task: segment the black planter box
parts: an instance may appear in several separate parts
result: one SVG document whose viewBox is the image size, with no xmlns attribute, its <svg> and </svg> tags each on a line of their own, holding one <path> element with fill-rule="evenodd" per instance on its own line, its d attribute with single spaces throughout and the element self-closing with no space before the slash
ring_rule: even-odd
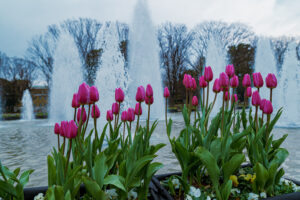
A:
<svg viewBox="0 0 300 200">
<path fill-rule="evenodd" d="M 174 172 L 176 173 L 172 173 L 156 175 L 152 178 L 152 182 L 155 184 L 158 191 L 161 195 L 161 196 L 166 197 L 163 199 L 170 200 L 174 200 L 174 199 L 170 193 L 160 184 L 160 181 L 162 181 L 171 176 L 175 175 L 179 176 L 183 173 L 179 172 Z M 296 192 L 294 193 L 284 194 L 279 196 L 269 197 L 264 200 L 300 200 L 300 192 Z M 293 180 L 291 179 L 286 179 L 293 182 L 297 185 L 299 186 L 300 185 L 300 181 Z"/>
</svg>

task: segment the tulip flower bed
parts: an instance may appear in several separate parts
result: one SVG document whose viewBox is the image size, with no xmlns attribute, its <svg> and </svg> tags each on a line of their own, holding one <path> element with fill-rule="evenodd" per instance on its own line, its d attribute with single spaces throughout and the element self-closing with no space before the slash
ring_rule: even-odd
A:
<svg viewBox="0 0 300 200">
<path fill-rule="evenodd" d="M 150 125 L 151 106 L 154 102 L 153 91 L 151 85 L 147 85 L 146 92 L 143 86 L 137 88 L 135 109 L 131 108 L 121 111 L 125 95 L 121 88 L 115 89 L 115 98 L 116 102 L 112 104 L 112 109 L 106 112 L 106 123 L 101 131 L 97 128 L 97 121 L 100 116 L 100 111 L 97 105 L 99 94 L 95 86 L 90 87 L 85 83 L 81 84 L 77 93 L 73 94 L 72 106 L 74 110 L 74 116 L 73 120 L 56 123 L 54 127 L 54 132 L 57 136 L 57 146 L 47 158 L 48 168 L 48 185 L 46 193 L 37 195 L 34 199 L 141 199 L 160 199 L 149 194 L 150 185 L 156 185 L 155 190 L 161 193 L 161 198 L 169 199 L 218 200 L 250 200 L 275 196 L 283 194 L 296 192 L 300 188 L 291 181 L 283 179 L 284 172 L 282 165 L 289 154 L 287 150 L 281 147 L 287 135 L 275 140 L 272 131 L 282 112 L 281 108 L 273 116 L 272 97 L 272 91 L 277 85 L 276 77 L 270 73 L 266 79 L 266 85 L 270 90 L 270 99 L 261 99 L 259 92 L 264 83 L 260 73 L 253 73 L 253 85 L 258 89 L 252 93 L 250 74 L 245 74 L 242 84 L 245 88 L 245 99 L 250 98 L 256 114 L 252 115 L 252 106 L 246 113 L 245 104 L 242 110 L 237 111 L 234 106 L 238 101 L 235 91 L 239 84 L 239 78 L 235 75 L 233 65 L 228 65 L 223 73 L 214 82 L 212 89 L 215 95 L 211 103 L 209 99 L 210 83 L 213 79 L 213 73 L 210 67 L 205 67 L 204 75 L 199 78 L 199 85 L 202 97 L 192 96 L 198 87 L 195 79 L 186 73 L 183 81 L 186 91 L 186 101 L 182 113 L 184 121 L 184 127 L 177 137 L 171 137 L 172 127 L 172 120 L 167 117 L 167 101 L 170 94 L 168 88 L 164 88 L 165 106 L 165 119 L 167 136 L 171 145 L 172 150 L 180 165 L 182 172 L 163 176 L 153 176 L 164 164 L 153 161 L 157 153 L 165 144 L 151 145 L 150 139 L 157 125 L 157 120 Z M 4 199 L 24 199 L 24 188 L 33 170 L 26 171 L 19 176 L 20 168 L 12 172 L 0 164 L 0 197 Z M 142 113 L 142 105 L 144 101 L 148 108 L 146 126 L 140 126 L 140 117 Z M 222 98 L 222 106 L 216 116 L 211 116 L 217 98 Z M 93 128 L 88 133 L 89 117 L 93 118 Z M 136 128 L 132 129 L 132 123 L 136 120 Z M 248 165 L 243 165 L 246 161 L 250 161 Z M 192 114 L 192 109 L 197 111 Z"/>
</svg>

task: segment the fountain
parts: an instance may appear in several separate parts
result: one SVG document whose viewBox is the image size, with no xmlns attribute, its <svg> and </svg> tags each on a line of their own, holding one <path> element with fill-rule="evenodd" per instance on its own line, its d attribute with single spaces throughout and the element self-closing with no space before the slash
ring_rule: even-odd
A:
<svg viewBox="0 0 300 200">
<path fill-rule="evenodd" d="M 52 79 L 52 84 L 50 92 L 50 108 L 49 112 L 50 116 L 50 120 L 55 122 L 63 120 L 69 120 L 73 119 L 73 109 L 71 105 L 73 93 L 77 92 L 79 86 L 83 80 L 82 74 L 81 64 L 77 48 L 75 45 L 74 41 L 70 35 L 66 33 L 61 33 L 56 49 L 54 56 L 53 72 Z"/>
<path fill-rule="evenodd" d="M 156 31 L 156 29 L 153 24 L 151 18 L 146 0 L 138 0 L 134 10 L 133 20 L 129 28 L 129 75 L 132 80 L 130 84 L 129 91 L 129 95 L 132 99 L 131 100 L 131 106 L 134 106 L 135 102 L 135 96 L 137 89 L 137 87 L 141 85 L 145 87 L 147 84 L 151 84 L 153 88 L 154 94 L 154 102 L 152 106 L 151 113 L 151 118 L 155 119 L 164 117 L 163 116 L 164 105 L 163 100 L 163 91 L 161 73 L 160 69 L 159 54 L 159 49 Z M 145 107 L 142 108 L 145 110 Z"/>
<path fill-rule="evenodd" d="M 125 63 L 119 47 L 119 41 L 118 39 L 116 23 L 107 23 L 105 27 L 103 27 L 101 33 L 102 37 L 101 41 L 103 52 L 101 60 L 101 65 L 97 73 L 96 78 L 96 85 L 99 91 L 100 97 L 100 102 L 99 104 L 101 112 L 106 113 L 107 110 L 111 109 L 112 103 L 115 102 L 115 88 L 122 88 L 125 94 L 127 93 L 128 83 L 128 76 L 125 70 Z M 124 107 L 127 108 L 126 102 L 128 97 L 125 95 L 125 103 L 123 103 Z M 105 116 L 100 119 L 105 119 Z"/>
<path fill-rule="evenodd" d="M 32 99 L 30 93 L 28 89 L 26 89 L 23 94 L 22 101 L 22 120 L 26 120 L 29 121 L 34 119 L 35 118 L 34 115 L 33 104 Z"/>
<path fill-rule="evenodd" d="M 299 77 L 300 73 L 298 63 L 296 52 L 296 48 L 297 44 L 294 42 L 290 43 L 284 58 L 284 61 L 280 75 L 281 74 L 278 84 L 278 88 L 276 89 L 280 95 L 277 96 L 278 100 L 276 107 L 284 107 L 283 114 L 279 120 L 278 126 L 285 127 L 300 127 L 300 109 L 299 105 L 300 97 L 299 93 L 300 91 Z"/>
<path fill-rule="evenodd" d="M 265 78 L 267 77 L 268 73 L 274 73 L 276 77 L 278 77 L 278 73 L 277 72 L 275 58 L 271 48 L 270 41 L 268 38 L 264 37 L 260 37 L 258 41 L 256 50 L 255 59 L 255 72 L 260 72 L 265 82 Z M 260 94 L 261 98 L 269 99 L 270 95 L 270 90 L 266 87 L 264 87 L 260 89 Z M 278 90 L 274 89 L 276 90 L 273 90 L 274 94 L 273 93 L 274 97 L 278 95 Z M 273 103 L 277 105 L 277 98 L 274 98 L 274 102 Z"/>
<path fill-rule="evenodd" d="M 206 57 L 206 64 L 207 66 L 211 66 L 213 72 L 214 78 L 212 82 L 210 83 L 210 87 L 209 102 L 213 101 L 215 95 L 212 91 L 213 84 L 215 79 L 218 78 L 220 73 L 225 71 L 226 63 L 225 56 L 223 52 L 225 52 L 223 49 L 219 40 L 212 36 L 208 42 L 207 52 Z M 221 108 L 222 104 L 222 98 L 220 93 L 217 98 L 216 102 L 212 111 L 212 115 L 215 115 L 219 110 L 217 109 Z"/>
</svg>

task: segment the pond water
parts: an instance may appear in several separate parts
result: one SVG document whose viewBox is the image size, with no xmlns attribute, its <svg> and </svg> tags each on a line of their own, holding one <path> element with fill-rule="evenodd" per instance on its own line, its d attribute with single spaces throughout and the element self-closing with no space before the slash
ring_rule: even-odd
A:
<svg viewBox="0 0 300 200">
<path fill-rule="evenodd" d="M 47 157 L 51 152 L 52 148 L 57 146 L 57 138 L 53 131 L 53 125 L 46 120 L 35 120 L 33 121 L 0 121 L 0 159 L 3 164 L 11 169 L 15 169 L 17 167 L 21 167 L 22 170 L 33 169 L 35 170 L 31 176 L 27 187 L 32 186 L 47 186 Z M 288 133 L 289 135 L 283 145 L 283 147 L 287 148 L 290 154 L 285 163 L 284 162 L 285 176 L 295 179 L 300 180 L 300 129 L 275 128 L 273 132 L 276 138 Z M 159 151 L 156 160 L 163 163 L 164 167 L 157 173 L 167 173 L 181 170 L 177 161 L 171 150 L 171 148 L 166 134 L 165 121 L 161 120 L 159 123 L 151 139 L 151 143 L 166 143 L 167 145 Z M 177 136 L 184 125 L 184 123 L 180 113 L 169 114 L 173 121 L 172 134 Z"/>
</svg>

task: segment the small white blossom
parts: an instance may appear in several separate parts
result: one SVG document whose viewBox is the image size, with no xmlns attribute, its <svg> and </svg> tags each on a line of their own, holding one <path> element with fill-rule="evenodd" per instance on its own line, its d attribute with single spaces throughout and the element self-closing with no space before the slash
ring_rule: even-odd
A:
<svg viewBox="0 0 300 200">
<path fill-rule="evenodd" d="M 115 199 L 116 196 L 117 198 L 118 194 L 116 193 L 116 189 L 108 189 L 110 190 L 106 190 L 106 193 L 109 199 Z"/>
<path fill-rule="evenodd" d="M 207 196 L 206 200 L 211 200 L 211 197 L 209 196 Z"/>
<path fill-rule="evenodd" d="M 261 198 L 267 198 L 267 194 L 265 192 L 261 192 L 260 195 Z"/>
<path fill-rule="evenodd" d="M 259 197 L 260 196 L 254 193 L 249 193 L 249 196 L 247 200 L 258 200 Z"/>
<path fill-rule="evenodd" d="M 189 194 L 192 196 L 197 198 L 201 196 L 201 190 L 198 188 L 196 188 L 192 186 L 190 188 Z"/>
<path fill-rule="evenodd" d="M 231 188 L 231 193 L 236 193 L 240 194 L 240 190 L 237 188 L 233 188 L 232 190 Z"/>
<path fill-rule="evenodd" d="M 172 182 L 175 188 L 175 189 L 179 189 L 180 183 L 178 179 L 177 178 L 173 178 L 175 179 L 172 179 Z"/>
<path fill-rule="evenodd" d="M 245 170 L 244 169 L 240 169 L 239 172 L 239 174 L 245 174 Z"/>
<path fill-rule="evenodd" d="M 133 190 L 131 190 L 128 194 L 128 199 L 136 199 L 137 197 L 137 192 L 136 192 Z"/>
<path fill-rule="evenodd" d="M 186 195 L 185 200 L 193 200 L 191 196 L 190 195 Z"/>
<path fill-rule="evenodd" d="M 34 200 L 44 200 L 44 196 L 43 193 L 39 193 L 38 195 L 34 197 Z"/>
</svg>

